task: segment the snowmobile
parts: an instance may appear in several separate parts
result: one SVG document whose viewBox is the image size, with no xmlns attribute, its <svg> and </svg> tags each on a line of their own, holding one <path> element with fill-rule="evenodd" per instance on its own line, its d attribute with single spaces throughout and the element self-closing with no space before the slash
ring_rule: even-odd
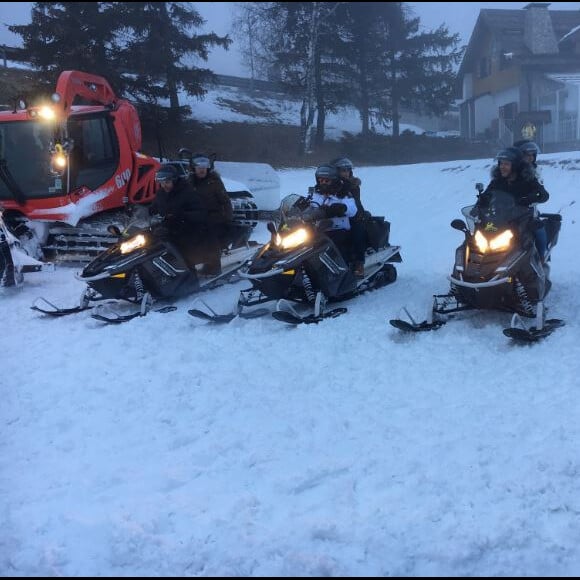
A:
<svg viewBox="0 0 580 580">
<path fill-rule="evenodd" d="M 449 278 L 451 285 L 449 294 L 435 296 L 430 318 L 418 324 L 404 307 L 409 321 L 398 319 L 390 321 L 391 325 L 401 330 L 414 332 L 436 330 L 446 323 L 447 315 L 470 310 L 496 310 L 509 312 L 513 314 L 510 328 L 503 329 L 505 335 L 518 341 L 533 342 L 548 335 L 556 328 L 564 324 L 561 320 L 545 318 L 544 301 L 551 288 L 550 273 L 550 255 L 557 242 L 561 225 L 561 214 L 540 214 L 536 217 L 534 207 L 518 205 L 512 195 L 503 191 L 491 191 L 488 203 L 479 202 L 461 209 L 466 221 L 454 219 L 450 226 L 464 233 L 466 239 L 457 249 L 453 271 Z M 537 218 L 543 222 L 548 234 L 548 249 L 543 261 L 540 257 L 534 241 L 534 230 Z M 533 325 L 528 328 L 523 318 L 535 319 Z M 479 194 L 483 192 L 483 184 L 477 184 Z"/>
<path fill-rule="evenodd" d="M 159 219 L 146 228 L 132 226 L 123 234 L 114 226 L 109 227 L 110 234 L 118 236 L 118 242 L 99 255 L 82 270 L 76 277 L 87 284 L 77 307 L 61 309 L 43 298 L 38 299 L 31 308 L 43 314 L 57 317 L 76 313 L 95 308 L 92 317 L 104 323 L 122 323 L 147 314 L 155 302 L 176 299 L 198 292 L 210 289 L 231 281 L 238 269 L 254 255 L 258 243 L 252 242 L 241 246 L 236 239 L 236 231 L 224 240 L 221 261 L 222 272 L 218 275 L 206 277 L 197 273 L 200 267 L 190 268 L 175 245 L 167 239 L 167 231 Z M 110 310 L 121 302 L 133 305 L 133 312 L 124 315 Z M 164 313 L 176 310 L 174 306 L 168 306 L 155 311 Z M 106 300 L 109 304 L 100 304 Z"/>
<path fill-rule="evenodd" d="M 0 208 L 0 288 L 17 287 L 22 283 L 24 274 L 43 271 L 53 271 L 55 266 L 51 263 L 43 263 L 30 257 L 21 247 L 20 242 L 16 236 L 10 232 L 4 221 L 2 210 Z"/>
<path fill-rule="evenodd" d="M 329 225 L 322 207 L 312 207 L 308 197 L 292 194 L 283 200 L 279 210 L 280 220 L 278 228 L 273 221 L 267 225 L 272 237 L 239 272 L 240 277 L 251 281 L 252 288 L 242 291 L 234 313 L 219 315 L 206 306 L 206 310 L 194 309 L 188 311 L 192 316 L 214 322 L 228 322 L 237 316 L 252 318 L 270 311 L 262 308 L 256 311 L 250 310 L 254 306 L 276 301 L 276 307 L 272 314 L 275 319 L 294 325 L 316 323 L 326 318 L 333 318 L 345 313 L 347 308 L 327 308 L 328 304 L 345 301 L 366 291 L 386 286 L 397 279 L 397 269 L 391 264 L 401 262 L 400 247 L 389 245 L 390 224 L 382 217 L 373 217 L 368 221 L 367 234 L 369 245 L 366 254 L 364 278 L 356 278 L 347 261 L 333 242 L 324 232 Z"/>
</svg>

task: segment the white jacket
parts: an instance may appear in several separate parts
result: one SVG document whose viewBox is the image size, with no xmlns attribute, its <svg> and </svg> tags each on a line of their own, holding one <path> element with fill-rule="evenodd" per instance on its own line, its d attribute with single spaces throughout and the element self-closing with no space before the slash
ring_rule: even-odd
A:
<svg viewBox="0 0 580 580">
<path fill-rule="evenodd" d="M 339 197 L 332 195 L 323 195 L 319 193 L 314 193 L 311 200 L 311 205 L 314 207 L 325 207 L 335 204 L 344 204 L 347 208 L 345 216 L 332 218 L 332 227 L 328 229 L 337 230 L 350 230 L 350 222 L 349 218 L 354 217 L 357 213 L 356 201 L 351 197 Z"/>
</svg>

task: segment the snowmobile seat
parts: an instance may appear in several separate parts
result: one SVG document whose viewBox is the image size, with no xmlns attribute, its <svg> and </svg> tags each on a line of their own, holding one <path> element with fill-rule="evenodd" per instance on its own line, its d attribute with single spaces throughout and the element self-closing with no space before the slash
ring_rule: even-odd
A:
<svg viewBox="0 0 580 580">
<path fill-rule="evenodd" d="M 368 246 L 377 251 L 381 248 L 389 245 L 390 226 L 390 222 L 386 221 L 383 216 L 372 216 L 371 218 L 365 221 L 365 225 L 368 242 Z"/>
</svg>

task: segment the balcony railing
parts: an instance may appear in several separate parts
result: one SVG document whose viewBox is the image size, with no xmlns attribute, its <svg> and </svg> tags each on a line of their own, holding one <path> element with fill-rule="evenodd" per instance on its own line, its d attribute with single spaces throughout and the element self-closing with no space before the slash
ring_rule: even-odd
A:
<svg viewBox="0 0 580 580">
<path fill-rule="evenodd" d="M 568 113 L 560 117 L 558 127 L 558 141 L 563 142 L 571 142 L 579 139 L 578 126 L 578 114 Z"/>
</svg>

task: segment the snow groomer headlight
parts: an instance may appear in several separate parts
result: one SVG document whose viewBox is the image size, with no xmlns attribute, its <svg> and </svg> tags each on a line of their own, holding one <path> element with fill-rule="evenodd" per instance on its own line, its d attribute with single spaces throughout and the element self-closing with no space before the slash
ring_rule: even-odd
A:
<svg viewBox="0 0 580 580">
<path fill-rule="evenodd" d="M 125 255 L 138 249 L 143 248 L 146 244 L 146 239 L 144 235 L 140 234 L 121 244 L 120 248 L 121 254 Z"/>
<path fill-rule="evenodd" d="M 305 228 L 301 228 L 285 236 L 282 236 L 279 234 L 276 235 L 275 242 L 276 246 L 286 250 L 293 249 L 303 244 L 308 240 L 309 236 L 308 232 Z"/>
<path fill-rule="evenodd" d="M 511 230 L 507 230 L 490 240 L 489 241 L 482 232 L 478 230 L 475 235 L 475 241 L 478 248 L 481 253 L 503 251 L 508 250 L 511 244 L 511 240 L 515 237 Z"/>
</svg>

